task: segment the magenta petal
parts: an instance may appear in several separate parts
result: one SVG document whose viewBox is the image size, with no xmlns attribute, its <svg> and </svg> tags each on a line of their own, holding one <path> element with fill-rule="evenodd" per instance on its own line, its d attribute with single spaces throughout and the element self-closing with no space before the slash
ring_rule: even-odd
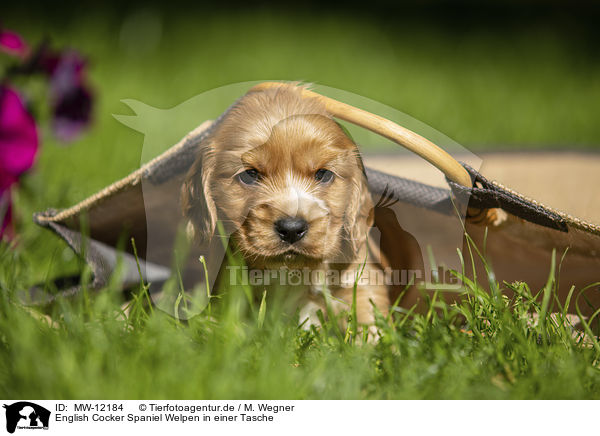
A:
<svg viewBox="0 0 600 436">
<path fill-rule="evenodd" d="M 82 80 L 83 71 L 86 63 L 80 54 L 72 50 L 59 53 L 58 58 L 53 60 L 52 70 L 50 72 L 52 77 L 51 80 L 52 91 L 59 94 L 72 88 L 75 84 L 79 84 Z"/>
<path fill-rule="evenodd" d="M 11 54 L 23 57 L 28 53 L 28 49 L 27 45 L 21 36 L 14 32 L 7 30 L 2 30 L 0 33 L 0 49 L 5 52 Z"/>
<path fill-rule="evenodd" d="M 54 134 L 60 141 L 65 142 L 71 142 L 77 139 L 80 135 L 87 127 L 87 123 L 66 118 L 55 118 L 52 123 L 52 127 Z"/>
<path fill-rule="evenodd" d="M 27 111 L 19 95 L 9 87 L 3 86 L 0 89 L 0 172 L 5 177 L 9 176 L 16 177 L 28 170 L 33 165 L 39 144 L 38 135 L 35 123 L 32 117 Z"/>
<path fill-rule="evenodd" d="M 61 54 L 58 62 L 52 73 L 51 82 L 51 90 L 53 115 L 52 126 L 54 133 L 61 141 L 68 142 L 74 140 L 90 124 L 93 99 L 92 94 L 84 82 L 84 73 L 85 61 L 76 51 L 66 51 Z"/>
<path fill-rule="evenodd" d="M 53 109 L 53 117 L 52 126 L 55 134 L 61 141 L 68 142 L 76 139 L 89 124 L 91 120 L 92 98 L 91 92 L 82 84 L 74 84 L 73 88 L 67 89 L 57 100 Z"/>
<path fill-rule="evenodd" d="M 0 172 L 0 196 L 1 196 L 3 192 L 7 191 L 12 185 L 18 181 L 18 177 L 14 175 L 3 172 Z"/>
</svg>

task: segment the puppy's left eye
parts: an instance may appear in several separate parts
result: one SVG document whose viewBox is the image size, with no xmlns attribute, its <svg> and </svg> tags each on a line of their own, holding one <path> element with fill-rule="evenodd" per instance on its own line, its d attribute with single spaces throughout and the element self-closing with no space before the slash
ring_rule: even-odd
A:
<svg viewBox="0 0 600 436">
<path fill-rule="evenodd" d="M 249 169 L 237 175 L 237 178 L 244 184 L 248 185 L 252 185 L 256 183 L 258 180 L 260 176 L 259 172 L 255 169 Z"/>
<path fill-rule="evenodd" d="M 334 177 L 334 173 L 332 171 L 324 169 L 319 169 L 315 174 L 315 180 L 316 180 L 321 183 L 326 183 L 330 182 L 333 178 Z"/>
</svg>

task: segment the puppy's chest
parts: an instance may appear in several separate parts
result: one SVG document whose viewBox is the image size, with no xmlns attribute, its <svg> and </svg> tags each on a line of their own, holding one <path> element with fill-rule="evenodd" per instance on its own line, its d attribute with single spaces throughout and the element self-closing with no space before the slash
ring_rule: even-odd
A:
<svg viewBox="0 0 600 436">
<path fill-rule="evenodd" d="M 296 299 L 301 299 L 322 296 L 325 291 L 325 270 L 319 269 L 300 268 L 296 269 L 281 268 L 274 270 L 261 270 L 257 273 L 251 270 L 249 274 L 249 283 L 257 292 L 261 293 L 266 290 L 269 293 L 281 293 L 291 300 Z M 262 280 L 256 280 L 260 276 Z"/>
</svg>

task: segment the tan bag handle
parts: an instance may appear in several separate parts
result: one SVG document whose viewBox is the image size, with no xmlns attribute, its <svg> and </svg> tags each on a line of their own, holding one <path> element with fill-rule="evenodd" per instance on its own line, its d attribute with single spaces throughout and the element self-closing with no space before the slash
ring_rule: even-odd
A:
<svg viewBox="0 0 600 436">
<path fill-rule="evenodd" d="M 352 123 L 385 137 L 417 154 L 432 164 L 444 173 L 448 179 L 468 188 L 472 187 L 471 177 L 462 165 L 445 151 L 425 138 L 387 119 L 328 97 L 316 93 L 305 88 L 301 88 L 304 96 L 318 99 L 324 104 L 328 112 L 338 118 Z M 286 83 L 274 82 L 265 82 L 252 87 L 251 92 L 275 87 L 294 86 Z"/>
</svg>

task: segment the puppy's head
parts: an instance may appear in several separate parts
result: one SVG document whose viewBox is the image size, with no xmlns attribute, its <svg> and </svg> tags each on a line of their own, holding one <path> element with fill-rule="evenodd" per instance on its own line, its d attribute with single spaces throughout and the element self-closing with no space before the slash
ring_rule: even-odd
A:
<svg viewBox="0 0 600 436">
<path fill-rule="evenodd" d="M 255 267 L 304 266 L 330 261 L 353 261 L 364 244 L 367 231 L 372 222 L 372 206 L 358 149 L 337 123 L 331 119 L 317 100 L 303 98 L 298 89 L 288 87 L 248 93 L 232 108 L 211 137 L 201 145 L 198 157 L 189 172 L 183 188 L 183 207 L 196 237 L 206 240 L 214 233 L 217 220 L 221 221 L 230 232 L 238 248 L 249 264 Z"/>
</svg>

